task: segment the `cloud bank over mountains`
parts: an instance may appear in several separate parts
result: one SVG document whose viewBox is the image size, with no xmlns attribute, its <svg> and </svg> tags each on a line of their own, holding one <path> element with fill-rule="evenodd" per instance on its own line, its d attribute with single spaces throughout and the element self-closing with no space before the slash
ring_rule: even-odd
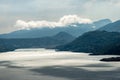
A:
<svg viewBox="0 0 120 80">
<path fill-rule="evenodd" d="M 83 16 L 91 19 L 95 21 L 97 20 L 104 19 L 110 19 L 114 21 L 119 20 L 120 18 L 120 0 L 0 0 L 0 34 L 3 33 L 7 33 L 18 30 L 18 27 L 13 27 L 13 26 L 17 20 L 22 20 L 17 22 L 19 23 L 23 23 L 24 22 L 28 24 L 29 20 L 33 20 L 33 22 L 44 20 L 50 21 L 54 21 L 58 22 L 60 17 L 65 15 L 74 14 L 78 15 L 79 16 Z"/>
<path fill-rule="evenodd" d="M 47 27 L 51 28 L 60 27 L 64 27 L 71 24 L 75 23 L 84 24 L 91 24 L 92 22 L 92 20 L 87 18 L 82 18 L 76 15 L 66 15 L 62 17 L 57 21 L 55 22 L 43 20 L 41 21 L 31 21 L 17 20 L 15 26 L 16 27 L 18 27 L 20 29 L 28 29 L 28 30 L 32 28 L 42 28 Z"/>
</svg>

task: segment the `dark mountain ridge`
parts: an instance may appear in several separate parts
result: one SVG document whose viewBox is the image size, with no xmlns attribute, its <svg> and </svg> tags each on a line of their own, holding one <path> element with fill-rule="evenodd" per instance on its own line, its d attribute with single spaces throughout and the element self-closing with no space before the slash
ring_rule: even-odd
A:
<svg viewBox="0 0 120 80">
<path fill-rule="evenodd" d="M 88 32 L 79 37 L 70 43 L 62 46 L 58 46 L 57 48 L 58 50 L 67 51 L 80 52 L 91 53 L 95 55 L 96 53 L 96 55 L 111 54 L 116 55 L 120 55 L 120 53 L 117 51 L 120 51 L 120 33 L 116 32 L 112 32 L 100 31 L 90 31 L 92 32 Z"/>
<path fill-rule="evenodd" d="M 61 45 L 66 44 L 74 40 L 75 38 L 75 37 L 65 32 L 61 32 L 55 35 L 50 37 L 36 38 L 25 38 L 21 39 L 23 38 L 19 39 L 0 39 L 0 45 L 1 43 L 0 47 L 0 51 L 2 52 L 16 49 L 23 48 L 53 48 L 57 46 L 63 44 Z M 4 51 L 3 49 L 4 47 Z"/>
</svg>

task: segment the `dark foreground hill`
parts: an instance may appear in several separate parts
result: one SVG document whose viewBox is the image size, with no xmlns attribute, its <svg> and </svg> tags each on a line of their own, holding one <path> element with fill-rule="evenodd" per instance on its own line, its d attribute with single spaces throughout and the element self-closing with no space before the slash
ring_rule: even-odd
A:
<svg viewBox="0 0 120 80">
<path fill-rule="evenodd" d="M 82 52 L 91 53 L 95 55 L 104 55 L 102 54 L 106 55 L 107 54 L 120 55 L 120 33 L 116 32 L 112 32 L 100 31 L 90 31 L 92 32 L 88 32 L 79 37 L 70 43 L 66 45 L 60 46 L 57 47 L 57 50 L 68 51 L 78 52 Z"/>
</svg>

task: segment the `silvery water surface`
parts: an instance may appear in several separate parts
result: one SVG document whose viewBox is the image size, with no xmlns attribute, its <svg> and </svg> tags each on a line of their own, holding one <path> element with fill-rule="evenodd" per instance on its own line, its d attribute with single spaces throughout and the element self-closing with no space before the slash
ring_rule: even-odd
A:
<svg viewBox="0 0 120 80">
<path fill-rule="evenodd" d="M 64 52 L 66 51 L 56 52 L 55 50 L 43 49 L 39 49 L 41 48 L 35 49 L 35 48 L 33 49 L 19 49 L 11 52 L 1 53 L 0 56 L 0 80 L 120 80 L 120 63 L 118 62 L 100 62 L 99 60 L 106 57 L 113 57 L 113 55 L 109 56 L 110 55 L 96 56 L 90 56 L 86 53 Z"/>
</svg>

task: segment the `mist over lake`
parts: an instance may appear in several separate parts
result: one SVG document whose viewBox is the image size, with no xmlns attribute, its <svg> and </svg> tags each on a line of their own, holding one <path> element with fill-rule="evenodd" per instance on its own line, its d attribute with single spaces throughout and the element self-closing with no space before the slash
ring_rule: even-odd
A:
<svg viewBox="0 0 120 80">
<path fill-rule="evenodd" d="M 88 53 L 83 53 L 67 52 L 63 51 L 61 52 L 57 52 L 54 50 L 39 48 L 32 48 L 30 49 L 18 49 L 14 51 L 2 53 L 0 55 L 0 80 L 119 80 L 120 78 L 119 74 L 120 76 L 119 70 L 120 72 L 120 66 L 119 62 L 104 62 L 98 61 L 101 59 L 107 57 L 113 57 L 113 55 L 94 56 L 89 56 Z"/>
</svg>

